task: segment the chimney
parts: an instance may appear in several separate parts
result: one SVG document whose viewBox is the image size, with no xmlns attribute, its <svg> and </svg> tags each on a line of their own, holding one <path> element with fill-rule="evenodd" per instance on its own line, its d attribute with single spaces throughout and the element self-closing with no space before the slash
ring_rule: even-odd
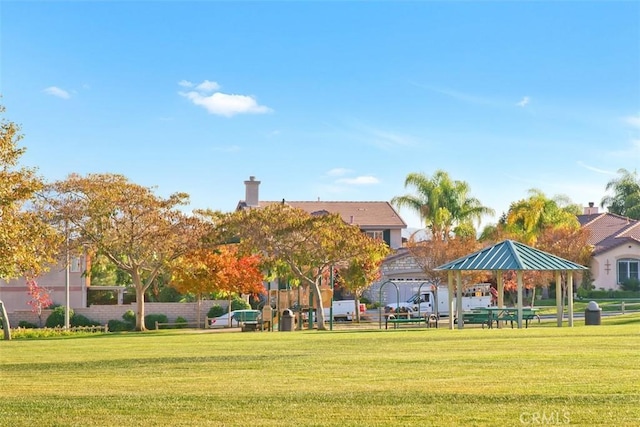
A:
<svg viewBox="0 0 640 427">
<path fill-rule="evenodd" d="M 246 189 L 245 196 L 245 202 L 248 207 L 259 207 L 259 187 L 260 181 L 256 181 L 254 176 L 250 176 L 248 181 L 244 181 Z"/>
<path fill-rule="evenodd" d="M 589 202 L 587 207 L 585 207 L 583 212 L 584 212 L 585 215 L 598 214 L 598 208 L 599 207 L 595 206 L 594 202 Z"/>
</svg>

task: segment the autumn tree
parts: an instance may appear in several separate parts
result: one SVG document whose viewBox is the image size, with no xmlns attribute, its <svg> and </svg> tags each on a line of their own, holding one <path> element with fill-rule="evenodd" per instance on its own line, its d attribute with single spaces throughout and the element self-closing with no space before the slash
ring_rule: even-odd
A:
<svg viewBox="0 0 640 427">
<path fill-rule="evenodd" d="M 322 213 L 312 215 L 302 210 L 291 207 L 285 204 L 274 204 L 261 208 L 236 212 L 231 218 L 231 226 L 240 238 L 240 250 L 255 253 L 260 253 L 264 261 L 263 265 L 270 271 L 275 272 L 281 277 L 294 277 L 293 284 L 308 285 L 313 290 L 317 311 L 319 329 L 326 329 L 320 288 L 323 275 L 333 266 L 340 268 L 348 265 L 351 260 L 361 257 L 370 250 L 372 244 L 381 246 L 386 244 L 380 241 L 371 244 L 372 239 L 360 231 L 358 227 L 347 224 L 336 214 Z"/>
<path fill-rule="evenodd" d="M 23 276 L 34 277 L 56 261 L 55 257 L 61 238 L 40 214 L 30 208 L 34 194 L 42 188 L 44 183 L 36 174 L 36 169 L 18 166 L 20 158 L 27 150 L 17 145 L 22 138 L 18 124 L 1 118 L 0 123 L 0 278 L 6 280 Z M 4 306 L 0 300 L 2 319 L 5 339 L 10 339 L 10 325 L 5 313 Z M 0 105 L 0 114 L 4 114 L 5 108 Z"/>
<path fill-rule="evenodd" d="M 464 237 L 457 237 L 455 236 L 447 240 L 440 240 L 436 239 L 426 240 L 419 240 L 411 239 L 407 244 L 407 249 L 421 269 L 429 282 L 436 287 L 447 282 L 448 272 L 435 270 L 435 268 L 442 265 L 479 250 L 481 245 L 474 236 Z M 468 284 L 482 282 L 486 279 L 486 273 L 482 272 L 465 272 L 463 276 L 465 280 Z"/>
<path fill-rule="evenodd" d="M 354 294 L 355 298 L 356 312 L 356 320 L 360 323 L 360 311 L 359 309 L 360 299 L 364 291 L 368 289 L 371 285 L 379 279 L 381 275 L 380 266 L 390 251 L 388 245 L 381 245 L 380 242 L 373 239 L 362 239 L 364 246 L 362 252 L 347 262 L 342 263 L 342 267 L 335 270 L 336 283 Z"/>
<path fill-rule="evenodd" d="M 264 277 L 260 265 L 260 259 L 258 255 L 241 256 L 236 249 L 228 246 L 220 246 L 214 250 L 208 249 L 201 249 L 189 252 L 175 260 L 172 264 L 172 271 L 171 286 L 183 293 L 191 293 L 196 294 L 199 303 L 203 295 L 213 293 L 221 293 L 229 296 L 247 294 L 260 294 L 264 293 L 263 281 Z"/>
<path fill-rule="evenodd" d="M 39 327 L 42 327 L 42 310 L 54 304 L 50 297 L 50 292 L 46 288 L 40 287 L 37 283 L 35 279 L 27 279 L 27 291 L 31 299 L 28 301 L 28 305 L 32 307 L 32 312 L 38 314 L 39 323 Z"/>
<path fill-rule="evenodd" d="M 157 277 L 169 263 L 188 252 L 198 249 L 203 243 L 202 237 L 209 231 L 210 225 L 197 216 L 186 214 L 178 208 L 187 204 L 189 199 L 186 193 L 175 193 L 166 198 L 155 195 L 153 189 L 134 184 L 122 175 L 112 174 L 91 174 L 84 176 L 72 174 L 65 180 L 53 183 L 42 193 L 41 200 L 45 208 L 55 215 L 73 237 L 74 244 L 86 246 L 95 253 L 104 256 L 118 268 L 129 274 L 136 293 L 137 310 L 136 317 L 136 330 L 145 330 L 144 294 Z"/>
</svg>

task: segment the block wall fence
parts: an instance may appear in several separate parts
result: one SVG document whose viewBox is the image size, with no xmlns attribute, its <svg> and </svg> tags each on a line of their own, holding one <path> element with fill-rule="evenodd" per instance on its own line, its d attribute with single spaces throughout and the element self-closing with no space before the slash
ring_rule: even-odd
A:
<svg viewBox="0 0 640 427">
<path fill-rule="evenodd" d="M 198 319 L 198 310 L 200 313 L 200 320 L 204 325 L 204 320 L 209 310 L 214 304 L 218 304 L 224 308 L 228 307 L 228 301 L 224 300 L 206 300 L 199 303 L 153 303 L 149 302 L 145 303 L 145 315 L 154 314 L 163 314 L 167 316 L 169 322 L 175 322 L 178 317 L 182 317 L 190 323 L 195 323 Z M 124 313 L 129 310 L 137 311 L 136 303 L 131 304 L 115 305 L 95 305 L 85 308 L 79 308 L 73 309 L 74 313 L 83 315 L 92 320 L 100 323 L 104 325 L 110 320 L 121 320 Z M 16 327 L 20 321 L 26 321 L 38 325 L 39 321 L 37 313 L 34 313 L 29 310 L 18 310 L 7 313 L 12 327 Z M 53 310 L 42 310 L 42 325 L 50 314 Z"/>
</svg>

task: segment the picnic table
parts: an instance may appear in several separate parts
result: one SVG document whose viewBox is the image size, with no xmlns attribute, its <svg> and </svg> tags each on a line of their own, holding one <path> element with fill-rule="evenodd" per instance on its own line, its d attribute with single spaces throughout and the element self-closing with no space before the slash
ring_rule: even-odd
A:
<svg viewBox="0 0 640 427">
<path fill-rule="evenodd" d="M 511 322 L 511 326 L 513 329 L 513 323 L 518 321 L 518 307 L 498 307 L 494 306 L 492 307 L 484 307 L 476 309 L 479 313 L 486 313 L 488 320 L 488 325 L 490 329 L 494 321 L 497 325 L 499 321 Z M 540 318 L 537 313 L 538 309 L 529 307 L 523 307 L 522 312 L 522 320 L 525 321 L 525 327 L 528 327 L 528 323 L 535 318 L 540 322 Z"/>
</svg>

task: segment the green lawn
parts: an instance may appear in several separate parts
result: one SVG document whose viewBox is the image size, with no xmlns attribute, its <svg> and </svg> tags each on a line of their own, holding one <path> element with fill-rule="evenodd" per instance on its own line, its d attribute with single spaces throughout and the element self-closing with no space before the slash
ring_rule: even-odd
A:
<svg viewBox="0 0 640 427">
<path fill-rule="evenodd" d="M 556 424 L 611 426 L 637 425 L 640 418 L 640 315 L 636 314 L 603 319 L 603 325 L 557 328 L 544 323 L 525 329 L 482 329 L 474 326 L 461 330 L 407 328 L 395 330 L 355 330 L 235 333 L 223 332 L 167 331 L 31 340 L 0 341 L 0 426 L 231 426 L 242 425 L 263 426 L 410 426 L 477 425 L 506 426 Z"/>
</svg>

